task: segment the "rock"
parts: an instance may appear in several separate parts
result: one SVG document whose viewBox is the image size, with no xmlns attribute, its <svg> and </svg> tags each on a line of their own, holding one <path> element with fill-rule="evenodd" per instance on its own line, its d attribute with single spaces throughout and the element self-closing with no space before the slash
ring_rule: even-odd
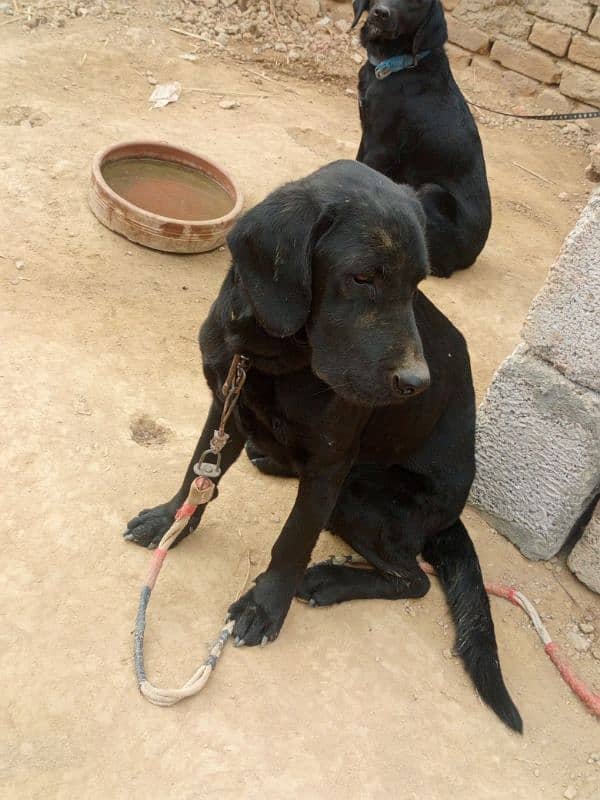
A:
<svg viewBox="0 0 600 800">
<path fill-rule="evenodd" d="M 600 646 L 595 646 L 591 651 L 592 655 L 595 659 L 600 661 Z"/>
<path fill-rule="evenodd" d="M 544 19 L 562 24 L 585 31 L 588 29 L 593 13 L 593 8 L 581 2 L 581 0 L 527 0 L 526 5 L 526 10 L 531 12 Z"/>
<path fill-rule="evenodd" d="M 600 8 L 596 13 L 590 26 L 588 31 L 589 35 L 600 39 Z"/>
<path fill-rule="evenodd" d="M 316 19 L 320 13 L 320 4 L 319 0 L 296 0 L 296 10 L 299 15 L 303 15 L 310 19 Z"/>
<path fill-rule="evenodd" d="M 567 638 L 577 652 L 585 652 L 589 649 L 591 644 L 589 640 L 576 631 L 575 630 L 567 632 Z"/>
<path fill-rule="evenodd" d="M 560 373 L 581 386 L 600 392 L 600 383 L 598 331 L 600 327 L 600 238 L 600 192 L 595 192 L 572 232 L 565 241 L 560 255 L 550 271 L 546 282 L 534 300 L 526 319 L 522 336 L 535 355 L 552 364 Z"/>
<path fill-rule="evenodd" d="M 238 0 L 221 0 L 221 4 L 226 8 L 228 8 L 234 5 L 237 1 Z"/>
<path fill-rule="evenodd" d="M 357 97 L 357 91 L 354 89 L 350 88 L 346 88 L 345 90 L 345 94 L 348 96 L 353 97 Z"/>
<path fill-rule="evenodd" d="M 536 20 L 529 38 L 530 43 L 558 57 L 564 57 L 567 53 L 571 40 L 571 31 L 558 25 Z"/>
<path fill-rule="evenodd" d="M 561 68 L 549 55 L 542 53 L 527 45 L 512 44 L 498 39 L 493 45 L 490 56 L 493 60 L 497 61 L 507 68 L 547 84 L 558 84 L 561 78 Z"/>
<path fill-rule="evenodd" d="M 24 119 L 19 123 L 19 127 L 22 129 L 30 129 L 33 127 L 29 119 Z"/>
<path fill-rule="evenodd" d="M 600 80 L 597 73 L 591 70 L 582 67 L 566 65 L 564 68 L 562 78 L 560 84 L 560 91 L 566 95 L 584 103 L 588 103 L 596 107 L 600 107 Z"/>
<path fill-rule="evenodd" d="M 472 61 L 472 57 L 471 53 L 453 44 L 450 43 L 446 45 L 446 52 L 450 62 L 451 67 L 454 69 L 463 69 L 469 66 Z"/>
<path fill-rule="evenodd" d="M 593 634 L 595 630 L 595 628 L 593 624 L 586 622 L 583 622 L 579 623 L 579 628 L 582 633 L 587 634 Z"/>
<path fill-rule="evenodd" d="M 560 194 L 559 192 L 558 198 L 562 201 L 568 201 L 569 197 L 569 195 L 565 192 L 561 192 Z"/>
<path fill-rule="evenodd" d="M 325 28 L 331 25 L 332 19 L 328 16 L 324 16 L 315 23 L 315 27 L 320 28 Z"/>
<path fill-rule="evenodd" d="M 352 54 L 352 58 L 354 62 L 358 64 L 362 64 L 364 59 L 363 56 L 359 53 L 356 52 Z"/>
<path fill-rule="evenodd" d="M 573 549 L 568 559 L 568 566 L 578 579 L 584 583 L 595 592 L 600 593 L 600 502 L 596 507 L 592 516 L 581 537 Z"/>
<path fill-rule="evenodd" d="M 450 42 L 461 47 L 466 50 L 482 54 L 487 54 L 490 49 L 490 39 L 488 35 L 474 27 L 468 25 L 453 17 L 447 17 L 448 33 L 448 38 Z"/>
<path fill-rule="evenodd" d="M 223 109 L 228 110 L 236 109 L 240 107 L 240 103 L 238 101 L 229 99 L 224 99 L 219 102 L 219 107 Z"/>
<path fill-rule="evenodd" d="M 559 114 L 571 112 L 573 105 L 572 101 L 563 95 L 558 90 L 548 87 L 544 87 L 540 92 L 538 96 L 538 101 L 541 108 L 545 109 L 545 113 L 552 114 Z"/>
<path fill-rule="evenodd" d="M 596 71 L 600 71 L 600 41 L 584 35 L 579 34 L 573 37 L 573 41 L 569 50 L 569 60 L 577 63 Z"/>
<path fill-rule="evenodd" d="M 500 366 L 479 410 L 476 433 L 477 471 L 469 501 L 479 509 L 492 526 L 516 544 L 526 557 L 546 560 L 558 552 L 597 492 L 600 461 L 597 442 L 600 437 L 600 396 L 572 383 L 522 345 Z"/>
<path fill-rule="evenodd" d="M 25 262 L 22 260 L 19 260 L 15 261 L 15 266 L 17 270 L 23 270 L 25 266 Z"/>
<path fill-rule="evenodd" d="M 576 788 L 572 786 L 568 786 L 563 795 L 566 799 L 567 800 L 574 800 L 577 796 L 577 792 Z"/>
<path fill-rule="evenodd" d="M 220 45 L 225 46 L 228 44 L 229 38 L 227 34 L 223 31 L 222 31 L 216 36 L 216 40 Z"/>
</svg>

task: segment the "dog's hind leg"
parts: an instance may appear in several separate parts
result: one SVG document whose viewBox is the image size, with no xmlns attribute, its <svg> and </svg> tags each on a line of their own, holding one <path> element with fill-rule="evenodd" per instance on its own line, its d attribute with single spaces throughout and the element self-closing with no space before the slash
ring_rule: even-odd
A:
<svg viewBox="0 0 600 800">
<path fill-rule="evenodd" d="M 431 583 L 415 561 L 414 565 L 408 565 L 386 573 L 377 570 L 330 564 L 319 564 L 308 569 L 296 594 L 298 598 L 314 605 L 325 606 L 357 599 L 401 599 L 423 597 L 427 592 Z"/>
</svg>

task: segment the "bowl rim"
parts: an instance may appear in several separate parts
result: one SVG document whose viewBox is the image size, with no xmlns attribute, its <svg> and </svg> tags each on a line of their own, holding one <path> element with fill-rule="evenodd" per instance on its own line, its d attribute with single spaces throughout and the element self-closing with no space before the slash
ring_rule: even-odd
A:
<svg viewBox="0 0 600 800">
<path fill-rule="evenodd" d="M 236 219 L 242 210 L 244 202 L 244 196 L 239 186 L 230 173 L 212 159 L 188 148 L 172 144 L 165 140 L 133 139 L 118 142 L 104 148 L 96 153 L 92 162 L 92 179 L 113 203 L 139 215 L 140 213 L 161 224 L 175 224 L 191 228 L 211 226 L 225 226 Z M 131 146 L 174 150 L 204 162 L 225 178 L 231 186 L 235 195 L 233 208 L 224 216 L 201 220 L 189 219 L 182 219 L 164 216 L 148 210 L 129 201 L 110 187 L 104 178 L 101 168 L 111 153 Z M 171 158 L 156 156 L 149 156 L 139 155 L 140 158 L 153 157 L 166 162 L 179 163 Z M 227 187 L 221 186 L 227 192 Z M 115 161 L 122 159 L 116 157 Z M 209 175 L 213 180 L 215 176 Z M 199 171 L 204 171 L 198 166 Z"/>
</svg>

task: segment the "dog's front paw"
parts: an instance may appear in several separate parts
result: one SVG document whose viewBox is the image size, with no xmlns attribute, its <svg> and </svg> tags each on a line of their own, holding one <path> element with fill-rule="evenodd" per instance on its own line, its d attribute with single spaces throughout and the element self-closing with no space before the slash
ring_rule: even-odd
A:
<svg viewBox="0 0 600 800">
<path fill-rule="evenodd" d="M 175 511 L 171 504 L 167 503 L 151 509 L 144 510 L 127 523 L 127 530 L 122 534 L 125 540 L 134 542 L 149 549 L 153 549 L 157 547 L 163 536 L 173 523 Z M 198 523 L 197 519 L 191 517 L 190 521 L 176 540 L 172 547 L 192 532 Z"/>
<path fill-rule="evenodd" d="M 257 585 L 229 607 L 229 618 L 235 621 L 233 635 L 237 646 L 245 645 L 249 646 L 262 645 L 277 638 L 290 606 L 293 595 L 293 586 L 286 585 L 287 581 L 271 576 L 268 572 L 257 579 Z"/>
</svg>

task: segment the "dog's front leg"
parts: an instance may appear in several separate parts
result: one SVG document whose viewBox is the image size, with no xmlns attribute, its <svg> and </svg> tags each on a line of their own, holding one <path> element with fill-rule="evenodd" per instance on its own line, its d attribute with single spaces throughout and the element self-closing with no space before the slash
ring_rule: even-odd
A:
<svg viewBox="0 0 600 800">
<path fill-rule="evenodd" d="M 270 563 L 266 571 L 257 578 L 255 586 L 230 607 L 228 616 L 235 621 L 234 635 L 238 644 L 255 645 L 274 640 L 278 635 L 308 563 L 314 546 L 321 531 L 326 525 L 337 500 L 343 482 L 351 466 L 351 460 L 343 464 L 338 464 L 322 468 L 317 472 L 311 470 L 301 473 L 297 498 L 290 514 L 272 550 Z"/>
<path fill-rule="evenodd" d="M 151 549 L 157 546 L 164 534 L 173 522 L 175 512 L 186 499 L 192 481 L 196 476 L 193 469 L 203 452 L 209 449 L 212 436 L 219 425 L 223 406 L 213 400 L 203 431 L 199 439 L 180 488 L 171 500 L 153 508 L 144 510 L 128 523 L 124 538 Z M 230 438 L 222 452 L 220 477 L 213 479 L 216 484 L 238 457 L 244 447 L 245 439 L 237 429 L 232 418 L 227 427 Z M 196 529 L 207 506 L 201 504 L 190 519 L 189 523 L 175 542 L 180 541 Z"/>
</svg>

